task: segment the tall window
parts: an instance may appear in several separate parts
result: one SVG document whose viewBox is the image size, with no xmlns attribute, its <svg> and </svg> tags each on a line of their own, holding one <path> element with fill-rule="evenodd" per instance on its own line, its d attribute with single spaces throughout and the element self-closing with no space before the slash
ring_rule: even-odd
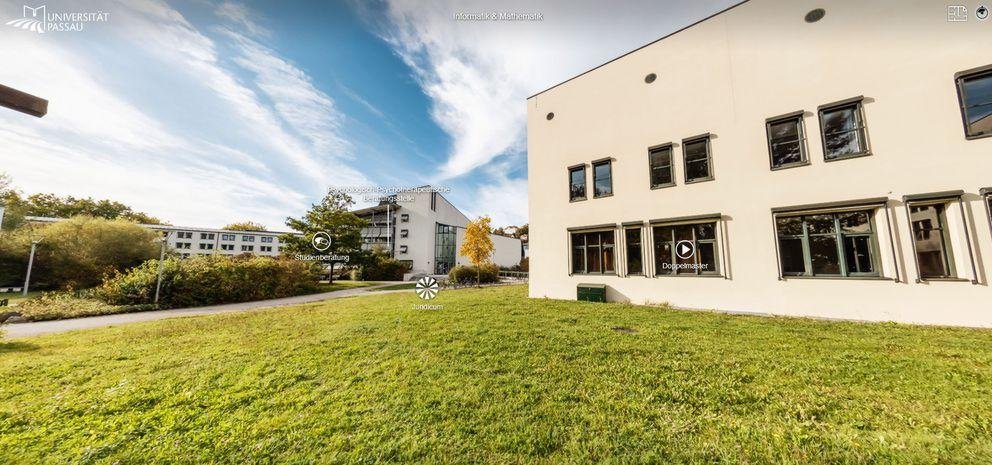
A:
<svg viewBox="0 0 992 465">
<path fill-rule="evenodd" d="M 819 111 L 819 115 L 824 154 L 826 161 L 865 155 L 869 154 L 863 114 L 862 101 L 859 99 L 854 101 L 823 107 Z"/>
<path fill-rule="evenodd" d="M 569 169 L 569 179 L 570 201 L 585 200 L 586 198 L 586 169 L 584 165 L 582 166 L 574 167 Z"/>
<path fill-rule="evenodd" d="M 795 114 L 770 120 L 766 124 L 766 129 L 772 170 L 777 169 L 807 164 L 807 160 L 802 112 L 798 112 Z"/>
<path fill-rule="evenodd" d="M 784 216 L 776 218 L 776 225 L 782 273 L 788 276 L 819 276 L 846 277 L 879 276 L 877 262 L 877 240 L 873 222 L 873 210 L 831 213 L 796 216 Z"/>
<path fill-rule="evenodd" d="M 576 233 L 571 233 L 572 249 L 572 273 L 577 274 L 610 274 L 615 272 L 614 259 L 614 230 L 598 232 Z"/>
<path fill-rule="evenodd" d="M 706 135 L 682 141 L 683 147 L 685 166 L 685 175 L 686 183 L 705 181 L 713 179 L 712 163 L 710 145 L 710 136 Z"/>
<path fill-rule="evenodd" d="M 673 168 L 672 149 L 671 144 L 650 149 L 649 154 L 649 167 L 651 188 L 657 188 L 671 186 L 675 184 Z"/>
<path fill-rule="evenodd" d="M 641 228 L 636 228 L 629 228 L 625 229 L 625 237 L 627 257 L 627 274 L 643 274 Z"/>
<path fill-rule="evenodd" d="M 456 257 L 455 253 L 456 245 L 456 227 L 444 224 L 436 223 L 435 248 L 435 274 L 446 274 L 454 267 Z"/>
<path fill-rule="evenodd" d="M 955 277 L 951 248 L 946 228 L 946 213 L 944 204 L 934 204 L 932 205 L 920 205 L 910 206 L 910 213 L 917 257 L 921 278 L 940 278 Z"/>
<path fill-rule="evenodd" d="M 612 195 L 612 190 L 611 161 L 607 160 L 593 163 L 594 196 L 595 197 L 603 197 Z"/>
<path fill-rule="evenodd" d="M 989 221 L 990 230 L 992 230 L 992 192 L 986 192 L 984 196 L 986 203 L 987 210 L 987 214 Z"/>
<path fill-rule="evenodd" d="M 992 135 L 992 65 L 978 71 L 965 74 L 958 77 L 957 82 L 959 98 L 965 130 L 966 137 L 971 138 L 983 137 Z"/>
<path fill-rule="evenodd" d="M 431 192 L 430 204 L 430 208 L 432 211 L 436 211 L 437 193 L 438 192 Z"/>
<path fill-rule="evenodd" d="M 652 228 L 653 244 L 655 255 L 655 274 L 660 276 L 667 275 L 718 275 L 719 271 L 717 267 L 718 260 L 717 255 L 715 222 L 668 226 L 656 226 Z"/>
</svg>

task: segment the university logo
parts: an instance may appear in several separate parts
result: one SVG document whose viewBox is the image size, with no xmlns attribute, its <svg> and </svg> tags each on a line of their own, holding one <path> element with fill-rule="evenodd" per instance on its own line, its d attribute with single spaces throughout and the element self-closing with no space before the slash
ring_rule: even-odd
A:
<svg viewBox="0 0 992 465">
<path fill-rule="evenodd" d="M 87 23 L 98 22 L 107 22 L 109 18 L 109 13 L 101 11 L 48 11 L 46 5 L 32 7 L 24 5 L 22 11 L 22 18 L 6 22 L 7 25 L 42 34 L 48 32 L 76 32 L 83 31 Z"/>
<path fill-rule="evenodd" d="M 46 6 L 42 5 L 34 8 L 24 5 L 23 8 L 23 18 L 9 21 L 5 24 L 12 26 L 39 33 L 44 33 L 46 29 Z"/>
</svg>

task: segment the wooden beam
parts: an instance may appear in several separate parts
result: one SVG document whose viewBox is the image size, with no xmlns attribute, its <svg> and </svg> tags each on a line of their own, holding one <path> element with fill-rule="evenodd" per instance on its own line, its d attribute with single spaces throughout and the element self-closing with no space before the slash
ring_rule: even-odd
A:
<svg viewBox="0 0 992 465">
<path fill-rule="evenodd" d="M 0 105 L 11 109 L 37 117 L 41 117 L 47 114 L 48 100 L 40 98 L 0 84 Z"/>
</svg>

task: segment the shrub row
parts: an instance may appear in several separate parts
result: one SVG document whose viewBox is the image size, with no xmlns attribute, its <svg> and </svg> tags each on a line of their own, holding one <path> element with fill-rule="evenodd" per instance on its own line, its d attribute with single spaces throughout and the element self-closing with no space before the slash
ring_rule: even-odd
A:
<svg viewBox="0 0 992 465">
<path fill-rule="evenodd" d="M 164 261 L 159 307 L 164 308 L 178 308 L 279 298 L 317 292 L 320 273 L 319 266 L 312 262 L 281 258 L 213 255 L 209 256 L 196 256 L 185 259 L 169 258 Z M 158 260 L 150 260 L 123 273 L 116 273 L 94 290 L 94 296 L 111 305 L 132 305 L 153 303 L 159 264 Z"/>
<path fill-rule="evenodd" d="M 494 283 L 498 282 L 498 276 L 499 268 L 493 264 L 488 264 L 480 267 L 472 266 L 458 265 L 451 269 L 449 273 L 449 280 L 456 285 L 466 285 L 480 283 Z"/>
</svg>

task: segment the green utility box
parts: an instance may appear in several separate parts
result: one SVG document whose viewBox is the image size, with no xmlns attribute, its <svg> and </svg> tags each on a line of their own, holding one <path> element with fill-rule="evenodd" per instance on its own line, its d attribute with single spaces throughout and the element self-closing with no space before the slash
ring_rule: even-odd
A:
<svg viewBox="0 0 992 465">
<path fill-rule="evenodd" d="M 606 302 L 606 285 L 602 284 L 579 284 L 577 288 L 577 300 L 581 301 L 598 302 Z"/>
</svg>

